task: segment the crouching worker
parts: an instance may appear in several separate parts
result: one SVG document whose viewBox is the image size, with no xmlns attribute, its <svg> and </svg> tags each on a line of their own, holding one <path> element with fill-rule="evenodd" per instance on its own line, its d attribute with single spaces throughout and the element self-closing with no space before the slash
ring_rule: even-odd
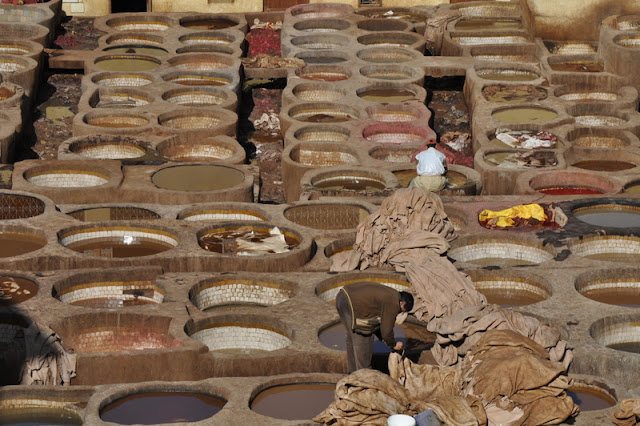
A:
<svg viewBox="0 0 640 426">
<path fill-rule="evenodd" d="M 437 192 L 445 188 L 447 181 L 445 174 L 446 170 L 445 164 L 446 156 L 428 144 L 426 149 L 422 148 L 413 156 L 417 163 L 417 177 L 412 180 L 409 184 L 409 188 L 417 188 L 432 192 Z"/>
<path fill-rule="evenodd" d="M 336 307 L 342 323 L 346 330 L 346 341 L 349 373 L 364 368 L 371 368 L 374 342 L 374 334 L 389 347 L 396 351 L 402 351 L 403 343 L 395 340 L 393 329 L 395 325 L 397 315 L 402 312 L 409 312 L 413 308 L 414 300 L 411 294 L 403 291 L 399 292 L 392 288 L 373 282 L 358 282 L 342 287 L 336 298 Z"/>
</svg>

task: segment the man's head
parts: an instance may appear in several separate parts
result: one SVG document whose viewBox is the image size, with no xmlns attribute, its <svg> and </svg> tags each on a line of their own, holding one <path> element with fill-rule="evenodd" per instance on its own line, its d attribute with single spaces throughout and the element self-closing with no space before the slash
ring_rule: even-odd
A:
<svg viewBox="0 0 640 426">
<path fill-rule="evenodd" d="M 414 304 L 414 300 L 413 295 L 405 291 L 401 291 L 399 292 L 400 296 L 400 305 L 402 312 L 410 312 L 413 308 Z"/>
</svg>

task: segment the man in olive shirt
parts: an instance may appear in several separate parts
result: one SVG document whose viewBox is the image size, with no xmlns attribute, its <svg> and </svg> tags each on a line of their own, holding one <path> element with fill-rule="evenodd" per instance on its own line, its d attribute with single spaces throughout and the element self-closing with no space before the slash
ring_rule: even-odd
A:
<svg viewBox="0 0 640 426">
<path fill-rule="evenodd" d="M 364 368 L 371 368 L 373 354 L 374 334 L 389 347 L 396 351 L 402 351 L 403 343 L 395 340 L 393 331 L 397 315 L 401 312 L 409 312 L 413 307 L 413 296 L 407 292 L 399 292 L 392 288 L 375 282 L 358 282 L 341 287 L 336 298 L 336 308 L 346 331 L 346 341 L 349 373 Z"/>
</svg>

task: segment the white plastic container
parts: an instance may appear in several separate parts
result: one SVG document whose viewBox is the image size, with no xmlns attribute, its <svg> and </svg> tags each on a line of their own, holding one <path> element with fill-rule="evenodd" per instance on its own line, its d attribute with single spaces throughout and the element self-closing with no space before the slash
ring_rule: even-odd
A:
<svg viewBox="0 0 640 426">
<path fill-rule="evenodd" d="M 416 426 L 416 421 L 412 416 L 401 414 L 396 414 L 389 416 L 387 422 L 387 426 Z"/>
</svg>

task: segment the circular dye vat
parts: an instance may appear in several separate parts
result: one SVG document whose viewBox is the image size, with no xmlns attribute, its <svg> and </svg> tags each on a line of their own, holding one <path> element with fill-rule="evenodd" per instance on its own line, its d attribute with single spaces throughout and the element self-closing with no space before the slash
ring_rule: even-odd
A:
<svg viewBox="0 0 640 426">
<path fill-rule="evenodd" d="M 39 216 L 41 214 L 45 212 L 45 203 L 41 200 L 35 197 L 10 194 L 0 194 L 0 220 L 7 220 L 27 218 Z"/>
<path fill-rule="evenodd" d="M 547 93 L 545 89 L 532 85 L 517 85 L 513 86 L 499 85 L 489 85 L 482 88 L 482 94 L 487 101 L 497 103 L 511 103 L 532 102 L 542 100 L 547 98 Z"/>
<path fill-rule="evenodd" d="M 186 45 L 200 44 L 213 45 L 228 45 L 235 42 L 235 38 L 229 34 L 225 34 L 223 31 L 219 33 L 199 33 L 182 36 L 179 39 L 180 42 Z"/>
<path fill-rule="evenodd" d="M 359 29 L 364 30 L 369 32 L 382 31 L 407 31 L 409 27 L 408 23 L 404 21 L 400 20 L 389 20 L 377 18 L 373 18 L 361 21 L 357 25 Z"/>
<path fill-rule="evenodd" d="M 560 42 L 562 43 L 544 41 L 543 43 L 547 48 L 550 53 L 557 55 L 581 55 L 592 54 L 596 53 L 597 49 L 597 43 L 573 42 Z"/>
<path fill-rule="evenodd" d="M 0 41 L 0 54 L 21 55 L 25 55 L 31 53 L 31 48 L 27 45 L 21 45 L 17 42 L 9 41 Z"/>
<path fill-rule="evenodd" d="M 286 219 L 299 225 L 315 229 L 328 230 L 339 230 L 354 229 L 369 215 L 369 211 L 361 206 L 344 204 L 314 204 L 310 205 L 300 205 L 287 208 L 283 214 Z"/>
<path fill-rule="evenodd" d="M 225 160 L 233 156 L 235 152 L 234 148 L 230 145 L 216 141 L 206 141 L 201 143 L 188 144 L 176 143 L 163 143 L 157 146 L 156 150 L 164 157 L 177 161 L 193 162 Z"/>
<path fill-rule="evenodd" d="M 602 194 L 606 191 L 591 188 L 576 186 L 570 185 L 572 186 L 554 186 L 543 188 L 536 189 L 536 191 L 546 195 L 589 195 Z"/>
<path fill-rule="evenodd" d="M 494 19 L 478 18 L 466 18 L 458 20 L 455 26 L 455 30 L 468 31 L 500 30 L 509 30 L 522 28 L 522 23 L 520 20 L 512 19 L 502 19 L 498 18 Z"/>
<path fill-rule="evenodd" d="M 218 127 L 223 123 L 223 119 L 221 115 L 209 113 L 183 113 L 177 112 L 179 113 L 170 113 L 164 116 L 159 117 L 159 121 L 160 125 L 177 129 L 209 129 Z"/>
<path fill-rule="evenodd" d="M 604 92 L 591 91 L 587 92 L 569 92 L 556 96 L 566 101 L 591 101 L 600 102 L 598 101 L 611 102 L 616 101 L 620 98 L 616 93 Z"/>
<path fill-rule="evenodd" d="M 351 239 L 347 240 L 342 240 L 336 241 L 331 243 L 325 247 L 324 252 L 325 256 L 330 259 L 335 255 L 341 252 L 353 250 L 353 245 L 354 241 Z"/>
<path fill-rule="evenodd" d="M 266 216 L 263 213 L 246 209 L 228 209 L 220 208 L 222 209 L 200 210 L 196 210 L 179 214 L 178 219 L 189 221 L 230 221 L 228 220 L 257 221 L 262 222 L 267 220 Z"/>
<path fill-rule="evenodd" d="M 590 329 L 591 335 L 599 344 L 614 350 L 633 353 L 640 354 L 640 323 L 636 316 L 628 316 L 610 317 L 605 317 L 595 322 Z"/>
<path fill-rule="evenodd" d="M 358 43 L 366 46 L 387 47 L 403 47 L 408 48 L 417 43 L 422 41 L 415 33 L 405 32 L 392 32 L 384 33 L 380 32 L 378 33 L 372 33 L 361 36 L 357 38 Z"/>
<path fill-rule="evenodd" d="M 580 412 L 593 411 L 606 409 L 616 405 L 616 400 L 608 393 L 601 389 L 594 386 L 588 386 L 579 384 L 576 384 L 567 390 L 567 395 L 571 397 L 576 405 L 580 406 Z"/>
<path fill-rule="evenodd" d="M 490 141 L 492 144 L 502 148 L 533 149 L 547 148 L 556 149 L 564 147 L 564 143 L 557 138 L 557 136 L 547 131 L 527 130 L 519 130 L 517 131 L 512 131 L 496 134 Z"/>
<path fill-rule="evenodd" d="M 389 274 L 377 273 L 351 273 L 327 279 L 318 284 L 315 291 L 317 296 L 326 302 L 333 304 L 338 293 L 341 288 L 353 283 L 364 282 L 372 282 L 384 285 L 399 291 L 409 291 L 411 284 L 397 276 Z M 342 241 L 335 242 L 344 247 L 345 243 L 348 244 L 347 249 L 351 249 L 352 241 Z"/>
<path fill-rule="evenodd" d="M 23 70 L 27 68 L 29 63 L 22 59 L 19 60 L 17 59 L 0 58 L 0 72 L 11 73 Z"/>
<path fill-rule="evenodd" d="M 294 96 L 303 101 L 315 102 L 319 101 L 323 101 L 327 102 L 336 101 L 344 97 L 346 93 L 343 89 L 335 88 L 317 84 L 309 83 L 311 84 L 300 84 L 295 87 L 292 92 Z"/>
<path fill-rule="evenodd" d="M 621 148 L 626 147 L 628 143 L 622 139 L 614 137 L 600 136 L 582 136 L 575 139 L 571 142 L 573 146 L 577 147 L 592 148 Z"/>
<path fill-rule="evenodd" d="M 487 164 L 503 168 L 519 168 L 523 167 L 532 168 L 538 168 L 553 167 L 558 164 L 556 153 L 551 151 L 533 151 L 531 150 L 526 152 L 502 151 L 485 153 L 483 157 Z"/>
<path fill-rule="evenodd" d="M 58 188 L 69 188 L 92 187 L 103 185 L 109 182 L 108 176 L 95 172 L 80 170 L 27 170 L 24 175 L 26 180 L 30 183 L 39 186 Z"/>
<path fill-rule="evenodd" d="M 85 222 L 107 221 L 116 220 L 150 220 L 159 219 L 160 215 L 152 211 L 146 209 L 134 207 L 100 207 L 96 208 L 83 209 L 68 213 L 68 215 L 78 220 Z"/>
<path fill-rule="evenodd" d="M 351 6 L 344 4 L 307 4 L 294 6 L 289 10 L 292 16 L 302 20 L 322 18 L 331 18 L 338 17 L 353 13 L 353 9 Z"/>
<path fill-rule="evenodd" d="M 619 271 L 615 270 L 611 271 L 603 271 L 597 274 L 586 273 L 577 278 L 575 288 L 582 295 L 597 302 L 626 307 L 640 307 L 640 275 L 637 270 L 630 269 Z"/>
<path fill-rule="evenodd" d="M 233 64 L 233 59 L 227 56 L 211 54 L 186 54 L 184 55 L 180 55 L 169 60 L 169 62 L 172 68 L 177 68 L 192 71 L 212 71 L 227 68 Z"/>
<path fill-rule="evenodd" d="M 18 407 L 8 407 L 0 408 L 0 424 L 12 426 L 46 426 L 50 425 L 63 426 L 74 426 L 83 424 L 82 416 L 78 412 L 68 409 L 62 407 L 58 408 L 42 406 L 41 407 L 33 406 L 22 406 Z"/>
<path fill-rule="evenodd" d="M 574 116 L 575 122 L 580 125 L 594 127 L 594 126 L 609 127 L 623 126 L 628 120 L 613 116 L 601 115 L 577 115 L 579 116 Z"/>
<path fill-rule="evenodd" d="M 222 86 L 230 84 L 232 80 L 230 78 L 222 76 L 192 74 L 179 74 L 177 75 L 164 76 L 164 80 L 168 82 L 188 86 Z"/>
<path fill-rule="evenodd" d="M 110 93 L 98 92 L 97 99 L 93 99 L 89 101 L 92 108 L 130 108 L 149 105 L 153 100 L 145 94 L 143 94 L 129 90 L 124 90 L 121 92 L 112 92 Z"/>
<path fill-rule="evenodd" d="M 292 343 L 286 333 L 272 326 L 238 321 L 226 320 L 219 323 L 206 324 L 196 329 L 193 333 L 189 333 L 190 337 L 205 344 L 212 351 L 234 354 L 250 354 L 260 351 L 270 352 L 285 348 Z"/>
<path fill-rule="evenodd" d="M 370 88 L 358 92 L 357 94 L 361 99 L 372 102 L 388 103 L 391 102 L 401 102 L 417 98 L 416 97 L 416 93 L 410 90 L 406 89 L 382 88 Z"/>
<path fill-rule="evenodd" d="M 559 114 L 551 109 L 532 107 L 515 107 L 506 109 L 499 110 L 492 113 L 492 118 L 500 122 L 513 124 L 522 123 L 529 123 L 549 121 L 555 119 Z"/>
<path fill-rule="evenodd" d="M 335 52 L 331 51 L 327 52 L 318 51 L 320 52 L 308 51 L 306 52 L 297 53 L 294 57 L 304 60 L 306 64 L 318 64 L 316 65 L 325 64 L 333 64 L 340 63 L 348 61 L 348 58 L 344 56 L 341 56 Z"/>
<path fill-rule="evenodd" d="M 252 400 L 250 404 L 251 410 L 262 415 L 274 418 L 286 420 L 306 420 L 311 419 L 328 407 L 331 402 L 333 402 L 336 385 L 327 383 L 298 383 L 292 384 L 273 386 L 259 392 Z"/>
<path fill-rule="evenodd" d="M 435 341 L 435 334 L 430 332 L 424 327 L 414 324 L 405 321 L 402 325 L 396 325 L 394 328 L 394 334 L 395 340 L 403 342 L 405 346 L 405 353 L 408 352 L 415 354 L 430 348 Z M 346 351 L 346 331 L 342 323 L 337 323 L 326 328 L 320 331 L 318 338 L 323 345 L 329 348 L 342 351 Z M 374 354 L 390 354 L 393 350 L 375 336 L 374 341 Z"/>
<path fill-rule="evenodd" d="M 95 61 L 96 66 L 103 70 L 112 71 L 136 72 L 153 70 L 160 66 L 160 62 L 156 59 L 150 57 L 131 55 L 132 56 L 124 55 L 112 55 L 114 56 L 109 56 L 98 58 Z"/>
<path fill-rule="evenodd" d="M 239 24 L 231 19 L 219 18 L 209 18 L 205 19 L 191 18 L 186 19 L 182 19 L 180 22 L 180 26 L 190 29 L 199 30 L 217 30 L 230 28 Z"/>
<path fill-rule="evenodd" d="M 153 46 L 143 45 L 117 45 L 119 46 L 109 47 L 104 49 L 103 51 L 108 52 L 112 54 L 130 54 L 145 55 L 157 57 L 162 57 L 168 55 L 168 51 L 162 48 Z"/>
<path fill-rule="evenodd" d="M 199 245 L 205 250 L 222 254 L 245 255 L 243 256 L 274 254 L 287 252 L 299 245 L 301 241 L 301 237 L 291 232 L 281 230 L 276 227 L 271 227 L 267 225 L 251 225 L 233 225 L 207 230 L 201 233 L 198 237 Z"/>
<path fill-rule="evenodd" d="M 178 244 L 176 238 L 169 233 L 153 229 L 130 227 L 101 227 L 93 228 L 79 229 L 75 231 L 61 231 L 59 240 L 62 245 L 72 250 L 86 255 L 111 258 L 123 258 L 154 255 L 169 250 Z"/>
<path fill-rule="evenodd" d="M 333 145 L 329 147 L 318 147 L 313 144 L 302 142 L 291 149 L 289 156 L 294 162 L 307 166 L 320 167 L 349 164 L 354 164 L 358 162 L 358 157 L 348 150 L 344 150 L 344 146 L 338 145 Z"/>
<path fill-rule="evenodd" d="M 320 19 L 315 20 L 311 20 L 296 22 L 294 25 L 294 29 L 304 32 L 317 33 L 321 33 L 342 31 L 348 29 L 350 25 L 347 21 L 337 20 L 334 19 L 330 20 Z"/>
<path fill-rule="evenodd" d="M 418 52 L 411 49 L 397 48 L 393 49 L 385 48 L 371 48 L 360 50 L 357 55 L 359 59 L 368 62 L 382 64 L 397 64 L 414 60 L 418 58 Z"/>
<path fill-rule="evenodd" d="M 595 61 L 568 61 L 566 62 L 550 62 L 549 64 L 550 68 L 554 71 L 563 72 L 604 72 L 604 67 L 603 63 Z"/>
<path fill-rule="evenodd" d="M 170 391 L 168 392 L 148 392 L 135 394 L 124 397 L 104 406 L 100 411 L 100 418 L 104 421 L 127 425 L 142 424 L 147 425 L 190 422 L 196 422 L 211 418 L 223 408 L 226 403 L 224 399 L 211 395 L 193 392 Z"/>
<path fill-rule="evenodd" d="M 474 263 L 484 266 L 505 265 L 509 266 L 538 264 L 550 260 L 554 257 L 552 253 L 546 250 L 537 244 L 521 241 L 485 238 L 467 238 L 456 240 L 453 248 L 448 251 L 448 256 L 457 261 Z"/>
<path fill-rule="evenodd" d="M 525 306 L 543 301 L 552 296 L 547 285 L 539 281 L 521 276 L 511 276 L 507 274 L 503 275 L 493 274 L 494 275 L 476 276 L 472 276 L 473 283 L 476 289 L 486 297 L 489 304 L 497 304 L 504 307 Z"/>
<path fill-rule="evenodd" d="M 390 123 L 388 124 L 375 124 L 364 129 L 363 134 L 366 140 L 383 144 L 413 144 L 427 140 L 435 141 L 435 135 L 431 128 L 415 126 L 404 123 Z"/>
<path fill-rule="evenodd" d="M 414 13 L 407 11 L 390 9 L 388 10 L 384 10 L 368 11 L 365 9 L 361 9 L 362 13 L 361 14 L 370 18 L 375 19 L 397 20 L 401 20 L 413 23 L 420 23 L 424 22 L 428 19 L 425 15 Z"/>
<path fill-rule="evenodd" d="M 144 86 L 153 83 L 153 77 L 143 75 L 127 74 L 121 73 L 123 74 L 110 74 L 97 76 L 92 78 L 93 82 L 101 86 L 114 87 L 118 86 L 135 87 Z"/>
<path fill-rule="evenodd" d="M 229 95 L 219 89 L 196 89 L 192 90 L 188 89 L 179 89 L 166 92 L 162 95 L 163 100 L 175 104 L 186 106 L 212 106 L 219 105 L 228 100 Z"/>
<path fill-rule="evenodd" d="M 637 166 L 632 163 L 622 161 L 606 160 L 584 160 L 572 164 L 573 167 L 575 167 L 587 170 L 595 171 L 614 172 L 628 170 Z"/>
<path fill-rule="evenodd" d="M 303 70 L 299 72 L 299 76 L 304 79 L 318 81 L 324 81 L 329 82 L 342 81 L 347 79 L 351 76 L 348 72 L 340 70 L 316 70 L 304 68 Z"/>
<path fill-rule="evenodd" d="M 119 18 L 111 19 L 106 22 L 107 25 L 116 30 L 123 31 L 163 31 L 168 29 L 171 25 L 169 19 L 162 16 L 145 16 L 145 18 L 138 20 L 129 20 L 133 18 Z"/>
<path fill-rule="evenodd" d="M 349 44 L 348 38 L 336 35 L 311 35 L 307 36 L 298 36 L 291 39 L 290 43 L 295 46 L 304 49 L 312 50 L 321 49 L 332 49 L 332 50 L 344 48 Z"/>
<path fill-rule="evenodd" d="M 588 237 L 586 236 L 569 243 L 569 248 L 573 254 L 593 260 L 616 262 L 635 263 L 640 261 L 640 238 L 635 236 L 615 235 L 606 235 L 602 236 L 594 236 Z"/>
<path fill-rule="evenodd" d="M 143 279 L 132 281 L 126 279 L 117 281 L 103 280 L 105 281 L 82 282 L 77 284 L 63 283 L 54 288 L 54 296 L 62 302 L 70 305 L 91 308 L 119 309 L 124 307 L 154 304 L 159 304 L 163 302 L 165 294 L 164 290 L 157 286 L 154 280 Z"/>
<path fill-rule="evenodd" d="M 330 123 L 345 122 L 357 119 L 359 114 L 356 110 L 337 104 L 324 105 L 322 104 L 317 105 L 313 104 L 306 104 L 301 106 L 295 106 L 289 110 L 289 116 L 292 118 L 302 122 L 321 123 Z"/>
<path fill-rule="evenodd" d="M 163 189 L 179 191 L 211 191 L 227 189 L 241 184 L 245 178 L 244 173 L 236 169 L 230 167 L 214 165 L 184 165 L 164 168 L 153 174 L 152 179 L 152 183 L 159 188 Z"/>
<path fill-rule="evenodd" d="M 294 285 L 282 281 L 274 282 L 256 280 L 248 277 L 239 276 L 228 278 L 228 277 L 201 282 L 192 288 L 189 293 L 189 298 L 196 307 L 203 311 L 219 307 L 242 306 L 263 307 L 276 305 L 285 302 L 294 296 Z"/>
<path fill-rule="evenodd" d="M 43 247 L 47 244 L 47 240 L 45 238 L 32 234 L 21 232 L 2 231 L 0 234 L 0 258 L 3 258 L 17 256 L 35 251 Z"/>
<path fill-rule="evenodd" d="M 24 278 L 12 276 L 0 276 L 0 307 L 18 304 L 26 301 L 35 296 L 38 291 L 38 285 L 32 281 Z"/>
<path fill-rule="evenodd" d="M 133 128 L 145 126 L 149 124 L 149 120 L 146 116 L 131 114 L 119 114 L 115 113 L 102 115 L 92 114 L 90 113 L 85 116 L 84 121 L 91 126 L 111 128 Z"/>
<path fill-rule="evenodd" d="M 623 228 L 640 227 L 640 207 L 620 204 L 609 204 L 607 205 L 597 205 L 578 208 L 573 210 L 573 215 L 583 222 L 597 226 Z"/>
<path fill-rule="evenodd" d="M 629 183 L 626 187 L 625 185 L 624 191 L 625 193 L 634 194 L 640 194 L 640 182 L 638 181 L 637 181 Z"/>
<path fill-rule="evenodd" d="M 476 73 L 479 77 L 486 80 L 507 81 L 531 81 L 540 78 L 538 74 L 531 72 L 527 71 L 513 70 L 507 70 L 487 69 L 485 70 L 477 70 Z"/>
<path fill-rule="evenodd" d="M 69 150 L 74 153 L 86 158 L 99 159 L 127 159 L 138 158 L 146 155 L 146 149 L 138 143 L 123 141 L 98 141 L 94 142 L 82 141 L 72 143 L 69 147 Z"/>
<path fill-rule="evenodd" d="M 349 129 L 335 126 L 313 126 L 311 127 L 304 127 L 296 131 L 294 135 L 295 138 L 303 142 L 347 142 L 351 135 Z"/>
<path fill-rule="evenodd" d="M 2 101 L 8 99 L 9 99 L 14 96 L 16 92 L 15 91 L 5 87 L 0 87 L 0 101 Z"/>
<path fill-rule="evenodd" d="M 378 192 L 382 191 L 386 188 L 386 184 L 378 178 L 363 176 L 348 175 L 344 176 L 317 177 L 313 180 L 312 184 L 315 188 L 327 191 L 355 191 Z"/>
</svg>

